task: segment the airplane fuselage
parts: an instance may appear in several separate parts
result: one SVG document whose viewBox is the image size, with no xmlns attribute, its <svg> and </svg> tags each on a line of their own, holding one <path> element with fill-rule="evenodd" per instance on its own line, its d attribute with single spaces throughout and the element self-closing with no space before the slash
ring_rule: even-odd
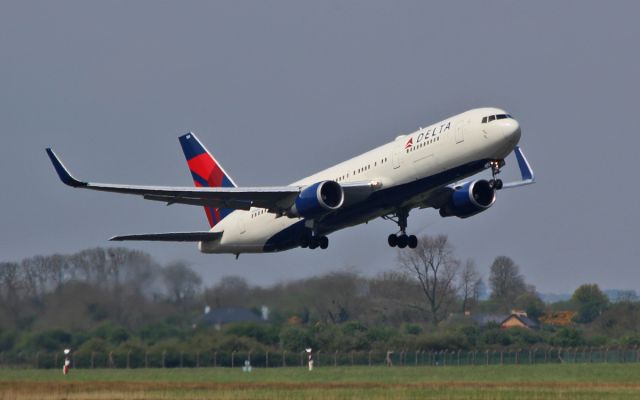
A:
<svg viewBox="0 0 640 400">
<path fill-rule="evenodd" d="M 345 204 L 336 212 L 325 218 L 315 221 L 314 228 L 318 234 L 325 236 L 335 231 L 393 213 L 400 208 L 409 209 L 425 206 L 424 202 L 432 191 L 476 174 L 488 168 L 490 161 L 503 160 L 517 145 L 521 134 L 518 122 L 512 118 L 495 120 L 490 123 L 482 122 L 487 116 L 506 115 L 505 111 L 495 108 L 478 108 L 459 114 L 406 135 L 401 135 L 391 142 L 295 182 L 290 186 L 306 186 L 320 181 L 331 180 L 343 185 L 366 181 L 375 183 L 379 188 L 363 200 Z M 310 228 L 309 221 L 302 218 L 278 215 L 259 208 L 247 210 L 235 210 L 210 230 L 223 233 L 219 240 L 200 242 L 199 249 L 204 253 L 230 253 L 234 254 L 282 251 L 298 247 L 300 235 Z"/>
</svg>

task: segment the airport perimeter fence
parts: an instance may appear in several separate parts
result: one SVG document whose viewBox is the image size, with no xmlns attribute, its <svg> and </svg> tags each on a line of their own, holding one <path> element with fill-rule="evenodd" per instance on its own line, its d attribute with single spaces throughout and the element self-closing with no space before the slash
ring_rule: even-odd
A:
<svg viewBox="0 0 640 400">
<path fill-rule="evenodd" d="M 476 366 L 563 363 L 640 363 L 640 347 L 633 347 L 597 348 L 593 347 L 553 348 L 496 349 L 460 350 L 400 350 L 378 351 L 318 351 L 313 353 L 314 367 L 347 366 L 453 366 L 472 365 Z M 123 352 L 76 352 L 71 355 L 71 367 L 84 369 L 97 368 L 197 368 L 204 367 L 241 368 L 247 360 L 252 367 L 265 368 L 290 367 L 307 367 L 307 355 L 304 350 L 300 352 L 280 351 L 244 351 L 172 352 L 168 351 L 156 352 L 133 351 Z M 61 353 L 41 353 L 12 355 L 0 353 L 0 368 L 12 367 L 45 369 L 62 367 L 65 356 Z"/>
</svg>

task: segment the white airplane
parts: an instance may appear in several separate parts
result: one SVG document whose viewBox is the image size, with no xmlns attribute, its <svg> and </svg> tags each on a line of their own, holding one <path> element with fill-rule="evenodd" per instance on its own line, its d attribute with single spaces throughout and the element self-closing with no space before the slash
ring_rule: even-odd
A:
<svg viewBox="0 0 640 400">
<path fill-rule="evenodd" d="M 497 108 L 479 108 L 462 113 L 407 135 L 400 135 L 393 141 L 286 186 L 262 187 L 238 187 L 192 132 L 179 137 L 196 188 L 104 184 L 79 181 L 72 176 L 50 148 L 46 150 L 61 180 L 71 187 L 138 195 L 148 200 L 204 206 L 210 227 L 207 231 L 138 234 L 112 237 L 114 241 L 134 240 L 198 242 L 199 250 L 204 253 L 228 253 L 232 254 L 274 252 L 300 247 L 328 248 L 327 234 L 381 217 L 395 222 L 400 230 L 387 238 L 389 246 L 416 248 L 417 236 L 406 234 L 409 211 L 415 208 L 435 208 L 444 217 L 453 216 L 466 218 L 486 210 L 495 203 L 497 190 L 534 183 L 534 174 L 518 144 L 521 134 L 519 123 L 505 111 Z M 496 176 L 505 163 L 504 158 L 514 151 L 522 177 L 521 181 L 503 184 Z M 493 179 L 461 181 L 487 169 L 491 169 Z"/>
</svg>

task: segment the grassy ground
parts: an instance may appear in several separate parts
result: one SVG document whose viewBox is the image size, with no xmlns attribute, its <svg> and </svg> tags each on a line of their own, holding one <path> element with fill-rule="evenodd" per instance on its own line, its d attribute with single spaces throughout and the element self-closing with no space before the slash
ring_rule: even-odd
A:
<svg viewBox="0 0 640 400">
<path fill-rule="evenodd" d="M 244 373 L 239 369 L 203 369 L 74 370 L 66 377 L 58 370 L 0 370 L 0 399 L 141 399 L 288 399 L 303 398 L 326 399 L 403 399 L 407 398 L 464 399 L 640 399 L 640 364 L 555 364 L 547 365 L 440 367 L 332 367 L 318 368 L 312 372 L 299 368 L 254 369 L 252 373 Z"/>
</svg>

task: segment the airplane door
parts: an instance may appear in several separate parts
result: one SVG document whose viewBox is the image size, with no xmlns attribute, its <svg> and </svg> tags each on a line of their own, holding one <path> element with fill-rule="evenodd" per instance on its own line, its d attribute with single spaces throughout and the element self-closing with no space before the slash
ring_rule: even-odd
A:
<svg viewBox="0 0 640 400">
<path fill-rule="evenodd" d="M 464 137 L 463 126 L 461 125 L 457 127 L 455 135 L 456 144 L 460 143 L 464 141 Z"/>
<path fill-rule="evenodd" d="M 396 151 L 394 151 L 392 155 L 392 161 L 393 169 L 396 169 L 400 167 L 400 160 L 399 153 Z"/>
<path fill-rule="evenodd" d="M 240 234 L 245 234 L 246 232 L 247 219 L 248 219 L 250 214 L 245 215 L 247 216 L 242 216 L 242 217 L 238 219 L 239 230 Z"/>
</svg>

